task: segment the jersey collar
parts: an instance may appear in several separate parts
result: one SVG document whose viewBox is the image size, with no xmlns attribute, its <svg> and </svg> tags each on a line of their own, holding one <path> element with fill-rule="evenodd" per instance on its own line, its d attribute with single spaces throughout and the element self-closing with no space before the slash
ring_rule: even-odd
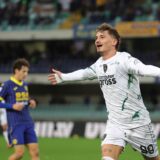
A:
<svg viewBox="0 0 160 160">
<path fill-rule="evenodd" d="M 118 54 L 119 56 L 119 52 L 117 51 L 116 50 L 116 54 L 109 58 L 110 59 L 103 60 L 102 56 L 101 58 L 102 62 L 109 62 L 113 60 L 117 57 Z"/>
<path fill-rule="evenodd" d="M 17 85 L 22 86 L 23 85 L 23 81 L 21 81 L 21 82 L 16 79 L 12 76 L 11 78 L 10 76 L 10 80 L 17 84 Z"/>
</svg>

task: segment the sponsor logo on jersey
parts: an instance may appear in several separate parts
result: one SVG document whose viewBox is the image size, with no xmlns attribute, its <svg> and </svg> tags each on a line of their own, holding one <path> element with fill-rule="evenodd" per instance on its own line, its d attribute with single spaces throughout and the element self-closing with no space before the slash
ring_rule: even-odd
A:
<svg viewBox="0 0 160 160">
<path fill-rule="evenodd" d="M 16 92 L 15 94 L 16 98 L 16 102 L 24 101 L 28 101 L 29 99 L 29 93 L 27 92 Z"/>
<path fill-rule="evenodd" d="M 116 78 L 115 79 L 114 75 L 108 75 L 106 76 L 99 76 L 99 80 L 100 86 L 101 87 L 104 85 L 112 85 L 117 83 Z"/>
</svg>

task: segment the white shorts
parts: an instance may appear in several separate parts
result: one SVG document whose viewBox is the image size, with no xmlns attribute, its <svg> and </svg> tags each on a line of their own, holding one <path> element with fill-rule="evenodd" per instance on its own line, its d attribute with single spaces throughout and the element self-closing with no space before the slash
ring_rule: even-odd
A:
<svg viewBox="0 0 160 160">
<path fill-rule="evenodd" d="M 159 154 L 157 145 L 156 138 L 153 132 L 153 128 L 151 124 L 132 129 L 124 129 L 119 126 L 119 125 L 109 122 L 108 122 L 106 127 L 104 139 L 102 141 L 102 145 L 105 144 L 112 144 L 120 146 L 125 147 L 128 142 L 135 150 L 136 150 L 147 157 L 155 157 Z"/>
<path fill-rule="evenodd" d="M 0 125 L 4 125 L 7 124 L 7 120 L 6 109 L 0 108 Z"/>
</svg>

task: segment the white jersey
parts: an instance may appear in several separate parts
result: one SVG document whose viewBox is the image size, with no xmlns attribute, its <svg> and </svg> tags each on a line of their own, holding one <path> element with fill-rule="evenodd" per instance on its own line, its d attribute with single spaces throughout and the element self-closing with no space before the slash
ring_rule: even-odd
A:
<svg viewBox="0 0 160 160">
<path fill-rule="evenodd" d="M 160 76 L 160 68 L 150 65 L 146 65 L 126 52 L 117 52 L 116 55 L 104 61 L 101 56 L 94 64 L 87 68 L 83 69 L 70 73 L 66 74 L 62 74 L 62 81 L 71 81 L 78 80 L 93 79 L 98 78 L 99 83 L 105 100 L 106 106 L 108 113 L 108 119 L 114 123 L 121 125 L 122 128 L 129 129 L 134 128 L 145 125 L 150 123 L 149 113 L 144 105 L 140 90 L 139 83 L 139 76 Z"/>
<path fill-rule="evenodd" d="M 0 125 L 3 125 L 7 124 L 7 120 L 6 109 L 2 108 L 0 108 Z"/>
</svg>

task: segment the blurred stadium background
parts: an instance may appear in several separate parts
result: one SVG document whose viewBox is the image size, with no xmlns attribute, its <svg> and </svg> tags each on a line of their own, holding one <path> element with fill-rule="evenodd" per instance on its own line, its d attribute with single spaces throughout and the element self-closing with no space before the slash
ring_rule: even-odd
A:
<svg viewBox="0 0 160 160">
<path fill-rule="evenodd" d="M 152 64 L 160 67 L 160 0 L 154 0 L 122 0 L 34 0 L 0 0 L 0 83 L 6 80 L 10 77 L 12 63 L 16 58 L 23 57 L 27 58 L 31 64 L 30 74 L 28 79 L 31 96 L 36 98 L 39 102 L 38 108 L 31 111 L 32 116 L 35 121 L 37 133 L 39 137 L 58 138 L 80 137 L 91 138 L 101 138 L 104 130 L 107 114 L 102 95 L 97 81 L 71 83 L 55 86 L 51 86 L 48 81 L 47 77 L 53 67 L 64 72 L 70 72 L 77 69 L 84 68 L 95 62 L 99 55 L 96 52 L 94 45 L 95 28 L 101 23 L 106 22 L 116 27 L 122 37 L 122 43 L 119 51 L 127 51 L 147 64 Z M 160 129 L 160 78 L 141 78 L 141 88 L 144 101 L 150 113 L 155 129 L 156 136 L 159 137 Z"/>
</svg>

